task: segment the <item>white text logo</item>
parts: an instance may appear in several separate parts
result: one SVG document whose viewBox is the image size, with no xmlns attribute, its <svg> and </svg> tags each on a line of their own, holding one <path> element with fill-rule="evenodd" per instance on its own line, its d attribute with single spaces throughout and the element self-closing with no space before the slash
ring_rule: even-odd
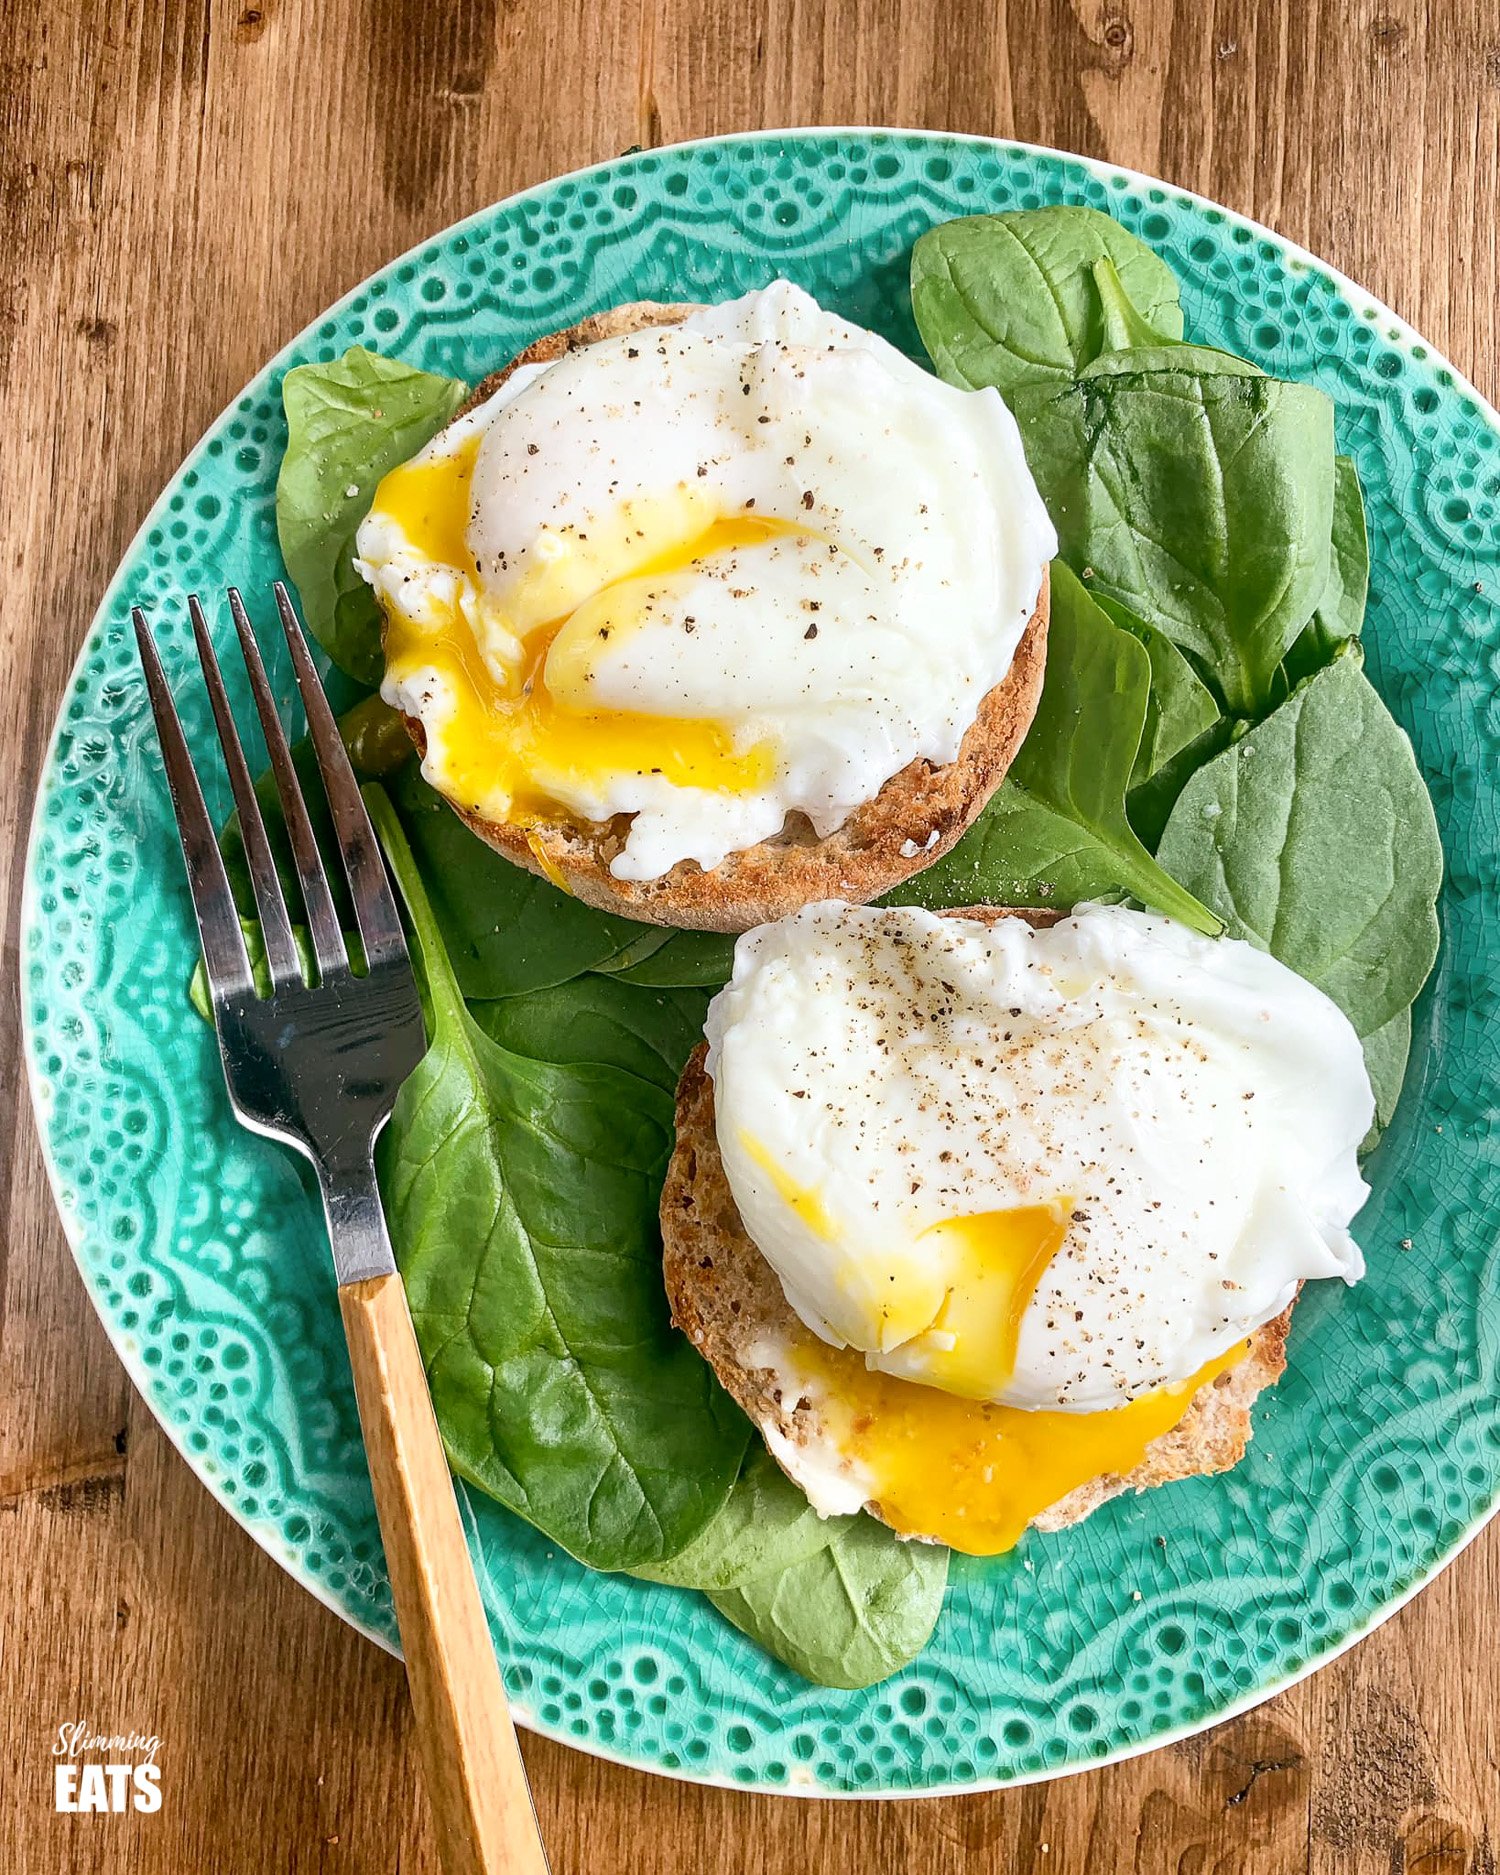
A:
<svg viewBox="0 0 1500 1875">
<path fill-rule="evenodd" d="M 156 1734 L 96 1734 L 85 1721 L 62 1723 L 53 1747 L 56 1810 L 64 1813 L 155 1812 L 161 1807 L 160 1770 L 155 1758 L 161 1744 Z M 105 1754 L 102 1760 L 86 1754 Z"/>
</svg>

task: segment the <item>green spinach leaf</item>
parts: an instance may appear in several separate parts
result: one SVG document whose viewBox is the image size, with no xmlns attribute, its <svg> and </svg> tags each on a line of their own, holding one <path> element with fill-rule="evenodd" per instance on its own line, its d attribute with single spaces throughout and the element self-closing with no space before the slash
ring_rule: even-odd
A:
<svg viewBox="0 0 1500 1875">
<path fill-rule="evenodd" d="M 365 794 L 408 908 L 428 1009 L 430 1050 L 403 1087 L 380 1147 L 381 1182 L 391 1229 L 450 1462 L 458 1473 L 526 1517 L 583 1562 L 610 1570 L 663 1560 L 687 1545 L 718 1511 L 734 1483 L 749 1436 L 748 1423 L 686 1340 L 671 1328 L 660 1276 L 657 1200 L 672 1133 L 672 1101 L 662 1088 L 614 1066 L 529 1058 L 493 1043 L 465 1008 L 415 861 L 387 797 L 373 785 Z"/>
<path fill-rule="evenodd" d="M 388 705 L 377 692 L 366 697 L 342 713 L 337 720 L 339 731 L 354 770 L 361 778 L 385 780 L 416 759 L 413 745 L 402 716 Z"/>
<path fill-rule="evenodd" d="M 1184 786 L 1163 833 L 1157 857 L 1185 886 L 1221 913 L 1231 934 L 1257 943 L 1326 992 L 1343 1008 L 1362 1037 L 1375 1034 L 1410 1005 L 1432 968 L 1438 945 L 1437 901 L 1443 860 L 1434 813 L 1408 741 L 1363 673 L 1357 645 L 1351 644 L 1227 750 L 1204 765 Z"/>
<path fill-rule="evenodd" d="M 1369 572 L 1369 550 L 1364 505 L 1357 470 L 1351 458 L 1336 457 L 1331 553 L 1328 579 L 1311 620 L 1289 650 L 1283 667 L 1289 689 L 1330 661 L 1341 643 L 1360 634 L 1366 607 Z"/>
<path fill-rule="evenodd" d="M 1062 557 L 1098 591 L 1115 598 L 1176 642 L 1215 684 L 1229 713 L 1256 717 L 1272 698 L 1273 679 L 1286 650 L 1311 615 L 1328 579 L 1334 488 L 1332 413 L 1328 398 L 1312 387 L 1256 377 L 1165 369 L 1016 391 L 1013 401 L 1033 473 L 1059 533 Z"/>
<path fill-rule="evenodd" d="M 1265 376 L 1257 366 L 1230 353 L 1204 345 L 1177 342 L 1144 344 L 1104 352 L 1078 372 L 1079 382 L 1165 371 L 1256 378 Z"/>
<path fill-rule="evenodd" d="M 990 903 L 1016 907 L 1067 909 L 1080 901 L 1120 899 L 1124 892 L 1110 851 L 1075 820 L 1043 804 L 1009 776 L 967 832 L 943 858 L 911 878 L 880 901 L 884 905 L 913 904 L 935 911 Z"/>
<path fill-rule="evenodd" d="M 1158 329 L 1133 303 L 1120 278 L 1118 270 L 1110 258 L 1101 256 L 1093 261 L 1090 268 L 1099 302 L 1102 331 L 1102 355 L 1112 352 L 1143 348 L 1170 347 L 1180 340 L 1182 327 L 1179 311 L 1176 331 L 1170 332 Z"/>
<path fill-rule="evenodd" d="M 731 1588 L 708 1592 L 713 1605 L 736 1626 L 803 1676 L 820 1684 L 850 1689 L 871 1685 L 900 1670 L 924 1648 L 936 1624 L 946 1583 L 949 1553 L 938 1546 L 897 1540 L 881 1525 L 864 1515 L 848 1521 L 814 1555 L 785 1569 L 750 1577 Z"/>
<path fill-rule="evenodd" d="M 1371 1152 L 1392 1120 L 1404 1082 L 1412 1038 L 1412 1011 L 1408 1006 L 1389 1022 L 1362 1039 L 1366 1067 L 1369 1074 L 1376 1104 L 1375 1118 L 1360 1150 L 1363 1157 Z"/>
<path fill-rule="evenodd" d="M 411 456 L 451 419 L 468 393 L 466 384 L 421 371 L 356 347 L 334 362 L 293 367 L 281 386 L 289 433 L 275 495 L 282 558 L 302 600 L 303 618 L 336 665 L 364 684 L 377 685 L 383 673 L 380 614 L 372 592 L 352 566 L 356 528 L 369 509 L 375 487 L 385 472 Z"/>
<path fill-rule="evenodd" d="M 1181 338 L 1180 319 L 1174 331 L 1158 330 L 1132 303 L 1111 260 L 1101 258 L 1093 263 L 1092 271 L 1100 301 L 1104 330 L 1104 349 L 1076 374 L 1080 378 L 1165 369 L 1212 372 L 1223 370 L 1235 375 L 1260 376 L 1259 368 L 1233 354 L 1211 347 L 1186 343 Z"/>
<path fill-rule="evenodd" d="M 643 963 L 672 941 L 677 934 L 673 928 L 653 925 L 641 924 L 632 927 L 636 934 L 621 950 L 593 967 L 599 971 L 611 974 L 624 973 L 637 964 Z"/>
<path fill-rule="evenodd" d="M 644 937 L 654 946 L 658 929 L 599 912 L 494 852 L 465 825 L 412 764 L 390 782 L 390 798 L 412 850 L 460 987 L 467 998 L 493 999 L 557 985 L 611 961 Z"/>
<path fill-rule="evenodd" d="M 940 1546 L 904 1541 L 868 1515 L 821 1519 L 764 1451 L 757 1448 L 721 1512 L 689 1547 L 666 1564 L 636 1572 L 657 1581 L 701 1589 L 731 1622 L 803 1676 L 820 1684 L 853 1689 L 884 1679 L 908 1663 L 927 1644 L 940 1612 L 950 1553 Z"/>
<path fill-rule="evenodd" d="M 1131 825 L 1148 849 L 1155 852 L 1172 809 L 1188 779 L 1208 760 L 1230 744 L 1248 726 L 1239 719 L 1219 716 L 1207 729 L 1166 761 L 1147 778 L 1133 784 L 1127 799 L 1127 810 Z"/>
<path fill-rule="evenodd" d="M 1172 641 L 1106 595 L 1095 594 L 1095 602 L 1113 623 L 1145 644 L 1150 664 L 1150 681 L 1144 725 L 1130 780 L 1131 789 L 1140 786 L 1219 721 L 1219 710 L 1210 692 Z"/>
<path fill-rule="evenodd" d="M 825 1543 L 831 1526 L 853 1521 L 845 1518 L 828 1520 L 818 1516 L 802 1491 L 784 1473 L 757 1438 L 749 1447 L 740 1475 L 720 1511 L 686 1547 L 668 1560 L 631 1571 L 645 1580 L 709 1592 L 734 1588 L 752 1577 L 781 1571 L 813 1556 Z"/>
<path fill-rule="evenodd" d="M 1351 457 L 1340 456 L 1335 459 L 1335 489 L 1332 531 L 1332 550 L 1329 579 L 1317 609 L 1317 614 L 1340 639 L 1357 636 L 1361 630 L 1366 606 L 1369 575 L 1369 546 L 1365 512 L 1358 471 Z"/>
<path fill-rule="evenodd" d="M 708 991 L 688 988 L 655 989 L 588 972 L 566 984 L 498 1000 L 470 1002 L 469 1014 L 490 1039 L 514 1054 L 561 1063 L 594 1062 L 620 1068 L 673 1094 L 686 1061 L 701 1039 L 709 998 Z"/>
<path fill-rule="evenodd" d="M 1152 661 L 1142 641 L 1107 617 L 1065 565 L 1054 562 L 1046 675 L 1036 716 L 1003 788 L 948 857 L 910 883 L 906 892 L 930 905 L 933 873 L 940 892 L 959 882 L 985 886 L 978 899 L 1004 903 L 1003 890 L 1029 884 L 1031 894 L 1008 903 L 1073 902 L 1078 884 L 1127 893 L 1207 934 L 1218 933 L 1219 920 L 1159 866 L 1128 824 L 1125 797 L 1136 763 L 1149 706 Z M 1043 886 L 1058 894 L 1058 900 L 1040 896 Z M 1037 818 L 1035 806 L 1049 811 L 1050 818 Z M 1051 877 L 1036 870 L 1043 860 Z"/>
<path fill-rule="evenodd" d="M 721 987 L 732 972 L 735 937 L 706 931 L 675 931 L 666 933 L 666 941 L 645 956 L 618 958 L 596 966 L 631 983 L 656 987 Z"/>
<path fill-rule="evenodd" d="M 912 305 L 922 341 L 944 381 L 970 388 L 992 385 L 1008 398 L 1019 387 L 1071 380 L 1110 343 L 1094 267 L 1101 260 L 1111 263 L 1114 282 L 1154 337 L 1179 338 L 1183 329 L 1177 282 L 1166 262 L 1109 216 L 1087 207 L 1059 206 L 1035 210 L 964 218 L 943 223 L 917 239 L 912 257 Z"/>
</svg>

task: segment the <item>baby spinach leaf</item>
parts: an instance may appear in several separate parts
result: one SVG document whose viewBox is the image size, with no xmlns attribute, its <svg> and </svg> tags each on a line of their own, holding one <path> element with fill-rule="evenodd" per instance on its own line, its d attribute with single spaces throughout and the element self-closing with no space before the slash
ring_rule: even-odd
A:
<svg viewBox="0 0 1500 1875">
<path fill-rule="evenodd" d="M 1360 1150 L 1362 1157 L 1372 1152 L 1392 1120 L 1404 1082 L 1412 1038 L 1412 1014 L 1409 1006 L 1387 1023 L 1362 1039 L 1365 1061 L 1375 1098 L 1375 1117 Z"/>
<path fill-rule="evenodd" d="M 1076 374 L 1081 378 L 1166 369 L 1212 372 L 1225 371 L 1233 375 L 1262 376 L 1257 366 L 1226 351 L 1182 341 L 1180 320 L 1173 332 L 1159 331 L 1132 303 L 1111 260 L 1102 259 L 1094 261 L 1092 271 L 1099 296 L 1104 328 L 1104 349 Z"/>
<path fill-rule="evenodd" d="M 1146 647 L 1150 664 L 1150 686 L 1141 740 L 1131 775 L 1131 789 L 1140 786 L 1219 720 L 1219 711 L 1210 692 L 1172 641 L 1106 595 L 1096 594 L 1095 601 L 1112 622 L 1140 640 Z"/>
<path fill-rule="evenodd" d="M 607 963 L 644 936 L 654 941 L 657 928 L 600 913 L 496 853 L 466 827 L 414 765 L 400 772 L 390 783 L 390 798 L 415 857 L 456 976 L 465 997 L 491 999 L 554 986 Z"/>
<path fill-rule="evenodd" d="M 1180 312 L 1175 332 L 1158 330 L 1131 300 L 1111 259 L 1102 256 L 1093 261 L 1090 268 L 1099 302 L 1102 331 L 1102 353 L 1142 348 L 1171 347 L 1181 336 Z"/>
<path fill-rule="evenodd" d="M 1182 790 L 1162 836 L 1157 857 L 1182 883 L 1223 915 L 1230 933 L 1260 945 L 1333 997 L 1363 1037 L 1382 1029 L 1410 1005 L 1432 968 L 1438 946 L 1437 902 L 1443 859 L 1433 810 L 1409 743 L 1363 673 L 1358 646 L 1352 643 L 1228 749 L 1201 767 Z"/>
<path fill-rule="evenodd" d="M 1077 374 L 1080 381 L 1165 371 L 1173 371 L 1246 377 L 1265 376 L 1257 366 L 1230 353 L 1200 344 L 1158 342 L 1103 352 Z"/>
<path fill-rule="evenodd" d="M 524 1516 L 586 1564 L 616 1570 L 658 1561 L 685 1547 L 719 1510 L 733 1485 L 749 1436 L 748 1423 L 686 1340 L 672 1329 L 661 1282 L 656 1200 L 672 1136 L 672 1100 L 663 1088 L 613 1066 L 529 1058 L 493 1043 L 466 1010 L 412 852 L 387 797 L 373 785 L 365 795 L 408 909 L 428 1010 L 430 1050 L 403 1087 L 380 1145 L 381 1180 L 388 1218 L 450 1462 L 457 1472 Z"/>
<path fill-rule="evenodd" d="M 1087 876 L 1093 885 L 1109 885 L 1213 937 L 1220 921 L 1152 860 L 1125 817 L 1125 797 L 1145 726 L 1152 663 L 1142 642 L 1106 618 L 1068 568 L 1057 561 L 1052 567 L 1052 607 L 1041 701 L 1001 795 L 1013 784 L 1072 829 L 1052 829 L 1029 813 L 1022 828 L 1014 795 L 998 808 L 993 800 L 946 860 L 939 884 L 963 876 L 980 854 L 995 876 L 974 879 L 993 888 L 1020 882 L 1049 850 L 1053 870 L 1066 864 L 1070 886 Z M 1011 851 L 1006 836 L 1022 830 L 1038 845 L 1029 851 Z M 992 905 L 1006 902 L 992 890 L 980 895 Z"/>
<path fill-rule="evenodd" d="M 721 1512 L 692 1544 L 667 1564 L 640 1572 L 653 1580 L 702 1589 L 725 1617 L 797 1672 L 816 1683 L 850 1689 L 870 1685 L 901 1669 L 925 1647 L 940 1612 L 950 1553 L 940 1546 L 904 1541 L 868 1515 L 821 1519 L 764 1451 L 755 1452 Z"/>
<path fill-rule="evenodd" d="M 1075 820 L 1043 804 L 1009 776 L 967 832 L 944 857 L 881 899 L 885 905 L 914 904 L 934 911 L 981 904 L 1066 909 L 1081 901 L 1118 899 L 1123 891 L 1111 853 Z"/>
<path fill-rule="evenodd" d="M 1217 934 L 1220 921 L 1157 865 L 1128 822 L 1125 802 L 1150 707 L 1152 660 L 1142 639 L 1109 618 L 1064 563 L 1053 562 L 1047 666 L 1042 695 L 1030 730 L 1003 786 L 950 854 L 886 899 L 936 907 L 978 902 L 1067 907 L 1084 897 L 1129 895 L 1202 931 Z"/>
<path fill-rule="evenodd" d="M 655 989 L 588 972 L 569 983 L 495 1001 L 473 1001 L 467 1006 L 474 1021 L 499 1046 L 519 1055 L 562 1063 L 593 1062 L 618 1067 L 674 1094 L 684 1064 L 701 1039 L 710 994 L 704 989 Z"/>
<path fill-rule="evenodd" d="M 1234 374 L 1161 370 L 1088 380 L 1060 388 L 1036 384 L 1019 389 L 1012 399 L 1034 475 L 1060 536 L 1062 556 L 1075 571 L 1088 570 L 1090 588 L 1111 595 L 1172 639 L 1212 678 L 1229 712 L 1254 717 L 1269 703 L 1278 665 L 1323 592 L 1328 576 L 1334 488 L 1332 415 L 1330 401 L 1314 387 Z"/>
<path fill-rule="evenodd" d="M 306 624 L 337 665 L 363 683 L 377 685 L 383 672 L 380 615 L 372 592 L 352 566 L 356 528 L 368 511 L 376 484 L 387 471 L 412 455 L 452 418 L 467 394 L 467 386 L 355 347 L 333 362 L 298 366 L 288 371 L 281 386 L 289 433 L 277 484 L 277 526 L 284 562 L 300 596 Z"/>
<path fill-rule="evenodd" d="M 389 706 L 377 692 L 370 695 L 348 709 L 337 719 L 340 734 L 356 774 L 367 779 L 386 779 L 415 760 L 414 747 L 401 715 Z"/>
<path fill-rule="evenodd" d="M 644 956 L 618 958 L 595 966 L 631 983 L 659 987 L 719 987 L 726 983 L 733 968 L 734 936 L 704 931 L 678 931 L 665 933 L 667 941 Z"/>
<path fill-rule="evenodd" d="M 1206 730 L 1166 761 L 1146 779 L 1133 784 L 1127 798 L 1128 817 L 1133 828 L 1149 850 L 1156 851 L 1170 813 L 1187 781 L 1206 761 L 1226 747 L 1247 725 L 1235 718 L 1219 717 Z"/>
<path fill-rule="evenodd" d="M 620 950 L 611 957 L 602 961 L 594 968 L 611 974 L 622 973 L 639 963 L 643 963 L 670 942 L 676 934 L 672 928 L 641 924 L 632 927 L 636 935 Z"/>
<path fill-rule="evenodd" d="M 1329 579 L 1316 611 L 1330 631 L 1345 639 L 1359 635 L 1365 612 L 1369 574 L 1369 546 L 1362 492 L 1356 465 L 1347 455 L 1335 458 L 1335 487 Z"/>
<path fill-rule="evenodd" d="M 1312 618 L 1287 653 L 1284 668 L 1289 689 L 1328 663 L 1341 642 L 1360 634 L 1366 607 L 1369 571 L 1368 541 L 1363 500 L 1357 470 L 1351 458 L 1336 457 L 1331 553 L 1328 579 Z"/>
<path fill-rule="evenodd" d="M 741 1473 L 720 1511 L 686 1547 L 668 1560 L 631 1571 L 646 1580 L 707 1591 L 729 1590 L 756 1576 L 781 1571 L 808 1559 L 825 1545 L 831 1524 L 844 1524 L 853 1519 L 824 1520 L 756 1439 L 746 1454 Z"/>
<path fill-rule="evenodd" d="M 1179 338 L 1183 329 L 1177 282 L 1170 268 L 1146 245 L 1105 214 L 1084 206 L 1056 206 L 1034 210 L 963 218 L 943 223 L 917 239 L 912 258 L 912 305 L 921 339 L 944 381 L 968 388 L 994 386 L 1008 398 L 1020 386 L 1069 381 L 1107 346 L 1106 317 L 1093 267 L 1101 260 L 1110 262 L 1115 285 L 1154 337 Z"/>
<path fill-rule="evenodd" d="M 840 1522 L 812 1556 L 783 1569 L 749 1577 L 729 1589 L 708 1591 L 711 1603 L 731 1622 L 806 1679 L 836 1688 L 857 1689 L 885 1679 L 909 1663 L 928 1643 L 940 1612 L 947 1577 L 948 1552 L 939 1546 L 900 1541 L 875 1520 L 862 1516 Z"/>
<path fill-rule="evenodd" d="M 1110 618 L 1061 561 L 1053 564 L 1048 657 L 1042 697 L 1026 740 L 1001 788 L 950 853 L 883 899 L 883 904 L 914 903 L 936 910 L 978 902 L 1064 909 L 1081 900 L 1129 895 L 1212 934 L 1219 921 L 1159 868 L 1127 819 L 1125 795 L 1136 766 L 1151 703 L 1152 658 L 1140 633 Z"/>
</svg>

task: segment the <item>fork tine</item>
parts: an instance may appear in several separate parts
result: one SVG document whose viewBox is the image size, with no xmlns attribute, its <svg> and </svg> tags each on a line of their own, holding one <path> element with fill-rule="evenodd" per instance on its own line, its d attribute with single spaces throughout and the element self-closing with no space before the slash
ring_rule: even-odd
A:
<svg viewBox="0 0 1500 1875">
<path fill-rule="evenodd" d="M 406 954 L 405 940 L 385 865 L 342 738 L 311 660 L 304 634 L 284 583 L 277 581 L 273 590 L 305 708 L 310 736 L 317 756 L 350 885 L 360 931 L 369 964 Z"/>
<path fill-rule="evenodd" d="M 215 1003 L 226 997 L 254 992 L 254 983 L 227 874 L 181 726 L 144 613 L 138 606 L 131 615 L 178 828 L 211 996 Z"/>
<path fill-rule="evenodd" d="M 230 587 L 227 597 L 249 676 L 282 807 L 321 979 L 348 969 L 343 938 L 326 875 L 285 733 L 280 723 L 260 652 L 238 590 Z"/>
<path fill-rule="evenodd" d="M 187 600 L 193 631 L 235 803 L 271 977 L 276 988 L 301 981 L 301 966 L 280 882 L 254 786 L 228 702 L 222 676 L 198 596 L 194 594 Z"/>
</svg>

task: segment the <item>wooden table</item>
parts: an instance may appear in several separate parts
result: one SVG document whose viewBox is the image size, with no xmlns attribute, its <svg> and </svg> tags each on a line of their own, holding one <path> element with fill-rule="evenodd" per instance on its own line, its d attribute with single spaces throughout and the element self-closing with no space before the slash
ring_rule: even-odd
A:
<svg viewBox="0 0 1500 1875">
<path fill-rule="evenodd" d="M 209 1500 L 129 1388 L 87 1304 L 49 1200 L 17 1063 L 17 935 L 24 840 L 40 760 L 68 669 L 104 583 L 152 498 L 203 427 L 274 350 L 370 269 L 442 225 L 515 189 L 632 146 L 765 125 L 886 123 L 1018 136 L 1136 165 L 1247 211 L 1326 256 L 1409 318 L 1494 397 L 1500 336 L 1500 0 L 822 0 L 624 1 L 169 0 L 164 6 L 6 0 L 0 46 L 0 911 L 0 1204 L 0 1867 L 10 1875 L 435 1870 L 400 1667 L 304 1594 Z M 960 1870 L 1493 1872 L 1500 1818 L 1494 1727 L 1500 1711 L 1500 1528 L 1373 1638 L 1302 1687 L 1203 1738 L 1091 1775 L 987 1797 L 865 1806 L 796 1802 L 699 1789 L 621 1770 L 533 1739 L 526 1752 L 556 1872 Z M 165 1801 L 157 1816 L 54 1816 L 49 1748 L 61 1722 L 161 1735 Z"/>
</svg>

